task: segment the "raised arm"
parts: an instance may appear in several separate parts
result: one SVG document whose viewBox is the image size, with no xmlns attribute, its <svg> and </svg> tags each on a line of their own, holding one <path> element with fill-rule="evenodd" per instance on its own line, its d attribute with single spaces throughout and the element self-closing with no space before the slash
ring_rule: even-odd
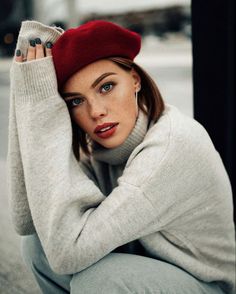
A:
<svg viewBox="0 0 236 294">
<path fill-rule="evenodd" d="M 34 233 L 35 231 L 27 198 L 27 193 L 25 185 L 24 173 L 23 168 L 20 149 L 16 119 L 15 106 L 15 90 L 14 80 L 11 83 L 9 116 L 8 131 L 8 142 L 7 165 L 7 181 L 9 205 L 12 219 L 16 232 L 21 235 L 26 235 Z M 21 48 L 22 55 L 26 56 L 29 40 L 32 38 L 41 37 L 43 42 L 52 41 L 50 42 L 55 42 L 57 38 L 61 35 L 62 29 L 49 27 L 34 21 L 26 21 L 22 23 L 17 44 L 17 48 Z"/>
</svg>

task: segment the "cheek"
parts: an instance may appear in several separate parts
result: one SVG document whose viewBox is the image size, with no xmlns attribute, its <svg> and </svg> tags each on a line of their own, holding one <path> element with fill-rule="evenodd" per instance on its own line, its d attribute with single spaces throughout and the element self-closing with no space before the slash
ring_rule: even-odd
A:
<svg viewBox="0 0 236 294">
<path fill-rule="evenodd" d="M 119 104 L 120 107 L 119 108 L 120 113 L 122 116 L 124 115 L 128 116 L 127 115 L 132 117 L 136 112 L 136 105 L 135 94 L 133 89 L 126 89 L 126 91 L 122 91 L 120 94 L 120 98 L 118 99 L 117 100 Z M 118 110 L 118 107 L 117 108 Z"/>
<path fill-rule="evenodd" d="M 128 112 L 132 111 L 133 108 L 135 108 L 135 93 L 133 89 L 129 86 L 123 86 L 125 87 L 121 87 L 114 93 L 113 97 L 113 101 L 115 106 L 121 106 L 118 108 L 122 108 L 124 112 Z"/>
</svg>

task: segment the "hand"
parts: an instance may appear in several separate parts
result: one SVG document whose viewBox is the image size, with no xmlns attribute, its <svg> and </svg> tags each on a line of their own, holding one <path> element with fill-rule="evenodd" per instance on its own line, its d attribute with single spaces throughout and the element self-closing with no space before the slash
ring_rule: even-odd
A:
<svg viewBox="0 0 236 294">
<path fill-rule="evenodd" d="M 28 51 L 26 56 L 23 56 L 23 55 L 20 49 L 18 49 L 16 50 L 15 61 L 19 62 L 30 61 L 50 56 L 52 55 L 51 49 L 53 45 L 50 41 L 45 44 L 45 48 L 44 45 L 42 43 L 40 38 L 36 38 L 35 40 L 30 40 L 29 43 Z"/>
</svg>

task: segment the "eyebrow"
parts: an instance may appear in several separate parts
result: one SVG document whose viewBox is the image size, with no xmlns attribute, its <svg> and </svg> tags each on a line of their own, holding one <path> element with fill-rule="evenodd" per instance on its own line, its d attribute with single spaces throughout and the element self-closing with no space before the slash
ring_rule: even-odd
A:
<svg viewBox="0 0 236 294">
<path fill-rule="evenodd" d="M 100 76 L 95 80 L 91 86 L 91 88 L 95 88 L 97 85 L 98 84 L 105 78 L 108 76 L 112 75 L 116 75 L 116 73 L 112 72 L 108 72 L 106 73 L 105 73 Z M 78 97 L 78 95 L 82 96 L 84 95 L 78 92 L 67 92 L 65 93 L 61 93 L 61 95 L 63 98 L 72 97 L 77 95 Z"/>
</svg>

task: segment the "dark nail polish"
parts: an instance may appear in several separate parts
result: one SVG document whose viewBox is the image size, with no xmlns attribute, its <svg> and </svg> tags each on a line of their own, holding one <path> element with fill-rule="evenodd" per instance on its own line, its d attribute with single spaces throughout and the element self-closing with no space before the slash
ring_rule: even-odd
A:
<svg viewBox="0 0 236 294">
<path fill-rule="evenodd" d="M 30 46 L 35 47 L 35 40 L 31 40 L 29 41 L 30 45 Z"/>
<path fill-rule="evenodd" d="M 16 56 L 21 56 L 21 51 L 22 50 L 18 49 L 16 51 Z"/>
<path fill-rule="evenodd" d="M 47 42 L 46 45 L 47 48 L 51 49 L 53 46 L 54 45 L 50 42 Z"/>
<path fill-rule="evenodd" d="M 41 44 L 42 43 L 40 38 L 36 38 L 35 41 L 36 44 Z"/>
</svg>

